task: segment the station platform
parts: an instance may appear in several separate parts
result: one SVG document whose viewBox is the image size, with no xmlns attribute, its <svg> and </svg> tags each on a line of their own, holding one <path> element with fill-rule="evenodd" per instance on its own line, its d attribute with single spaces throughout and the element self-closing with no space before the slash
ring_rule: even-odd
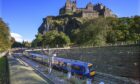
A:
<svg viewBox="0 0 140 84">
<path fill-rule="evenodd" d="M 32 68 L 26 63 L 19 59 L 14 57 L 15 56 L 11 56 L 9 57 L 8 58 L 8 62 L 9 60 L 8 64 L 9 62 L 10 81 L 11 84 L 50 84 L 48 82 L 41 77 L 36 73 L 35 72 L 33 68 Z"/>
</svg>

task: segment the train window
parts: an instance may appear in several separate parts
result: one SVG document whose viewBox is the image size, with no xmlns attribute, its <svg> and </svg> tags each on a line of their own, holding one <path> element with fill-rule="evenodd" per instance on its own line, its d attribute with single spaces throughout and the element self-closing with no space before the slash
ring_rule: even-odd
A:
<svg viewBox="0 0 140 84">
<path fill-rule="evenodd" d="M 85 72 L 85 67 L 81 67 L 81 71 L 84 72 Z"/>
<path fill-rule="evenodd" d="M 63 67 L 66 67 L 68 65 L 65 63 L 63 63 Z"/>
<path fill-rule="evenodd" d="M 71 68 L 75 70 L 80 70 L 80 66 L 74 65 L 72 65 Z"/>
<path fill-rule="evenodd" d="M 60 66 L 63 66 L 63 62 L 60 62 Z"/>
</svg>

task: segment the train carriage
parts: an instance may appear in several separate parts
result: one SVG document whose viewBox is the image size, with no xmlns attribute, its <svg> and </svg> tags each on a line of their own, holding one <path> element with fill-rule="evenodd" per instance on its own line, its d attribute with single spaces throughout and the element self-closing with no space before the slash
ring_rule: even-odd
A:
<svg viewBox="0 0 140 84">
<path fill-rule="evenodd" d="M 93 78 L 93 77 L 95 74 L 95 70 L 93 66 L 93 64 L 85 62 L 74 60 L 67 59 L 61 58 L 57 58 L 54 60 L 58 62 L 56 63 L 61 63 L 56 65 L 60 65 L 56 67 L 58 68 L 62 68 L 61 69 L 67 72 L 68 70 L 67 64 L 71 64 L 71 73 L 74 74 L 78 75 L 80 77 L 84 77 Z"/>
<path fill-rule="evenodd" d="M 71 67 L 69 68 L 71 68 L 70 71 L 72 74 L 76 75 L 81 78 L 86 78 L 84 77 L 89 78 L 93 78 L 95 74 L 95 70 L 93 64 L 81 61 L 68 59 L 56 57 L 55 58 L 52 64 L 52 67 L 57 70 L 67 72 L 69 71 L 68 65 L 69 63 Z M 36 59 L 36 61 L 38 61 L 45 64 L 50 64 L 46 62 L 48 61 L 44 61 L 42 60 L 47 60 L 50 58 L 48 56 L 39 54 L 31 53 L 29 53 L 31 57 L 29 58 Z M 38 58 L 42 58 L 43 59 L 38 59 Z"/>
</svg>

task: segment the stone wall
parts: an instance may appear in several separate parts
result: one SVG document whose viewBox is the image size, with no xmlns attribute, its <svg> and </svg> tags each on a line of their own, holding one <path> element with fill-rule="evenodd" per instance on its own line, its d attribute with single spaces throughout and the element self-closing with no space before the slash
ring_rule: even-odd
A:
<svg viewBox="0 0 140 84">
<path fill-rule="evenodd" d="M 140 80 L 140 62 L 140 47 L 138 46 L 121 46 L 117 47 L 117 46 L 115 47 L 102 47 L 86 48 L 80 48 L 65 50 L 57 50 L 58 54 L 58 57 L 61 57 L 71 59 L 79 60 L 87 62 L 90 62 L 94 64 L 95 68 L 96 71 L 101 72 L 118 76 L 123 77 L 130 78 L 138 80 Z"/>
</svg>

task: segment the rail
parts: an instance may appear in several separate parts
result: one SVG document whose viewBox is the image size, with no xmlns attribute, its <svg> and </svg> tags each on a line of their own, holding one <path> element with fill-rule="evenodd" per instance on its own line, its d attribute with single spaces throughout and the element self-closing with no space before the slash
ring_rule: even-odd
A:
<svg viewBox="0 0 140 84">
<path fill-rule="evenodd" d="M 37 68 L 33 66 L 29 63 L 27 63 L 28 65 L 34 69 L 36 73 L 37 73 L 42 77 L 50 84 L 55 84 L 55 83 L 51 81 L 48 77 L 37 69 L 35 69 Z M 18 59 L 24 62 L 26 61 L 22 59 L 23 58 L 17 57 Z"/>
</svg>

